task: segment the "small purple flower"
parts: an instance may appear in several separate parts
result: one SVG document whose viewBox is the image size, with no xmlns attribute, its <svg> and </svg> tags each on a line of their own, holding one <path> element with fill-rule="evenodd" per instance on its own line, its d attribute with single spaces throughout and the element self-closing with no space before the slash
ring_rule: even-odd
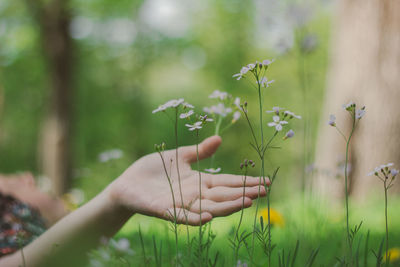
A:
<svg viewBox="0 0 400 267">
<path fill-rule="evenodd" d="M 328 123 L 329 125 L 335 127 L 336 125 L 336 116 L 332 114 L 331 113 Z"/>
<path fill-rule="evenodd" d="M 285 140 L 289 138 L 292 138 L 294 136 L 294 132 L 291 128 L 286 134 L 284 138 L 283 139 Z"/>
</svg>

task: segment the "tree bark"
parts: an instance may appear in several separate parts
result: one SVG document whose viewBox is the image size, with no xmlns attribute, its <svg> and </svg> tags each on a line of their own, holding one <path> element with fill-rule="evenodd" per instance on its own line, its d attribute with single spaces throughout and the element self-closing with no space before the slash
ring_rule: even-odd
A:
<svg viewBox="0 0 400 267">
<path fill-rule="evenodd" d="M 49 177 L 53 182 L 53 190 L 56 195 L 60 195 L 66 192 L 70 186 L 71 164 L 71 147 L 70 143 L 71 121 L 71 112 L 72 89 L 71 84 L 72 64 L 72 42 L 68 31 L 71 17 L 69 12 L 68 1 L 64 0 L 38 1 L 33 1 L 27 0 L 40 27 L 42 44 L 45 57 L 47 62 L 51 92 L 48 101 L 48 113 L 43 123 L 39 150 L 43 174 Z"/>
<path fill-rule="evenodd" d="M 355 101 L 358 107 L 366 106 L 366 114 L 359 122 L 351 144 L 351 153 L 350 192 L 359 200 L 364 200 L 374 191 L 381 193 L 380 181 L 375 176 L 367 176 L 368 173 L 381 164 L 393 162 L 396 168 L 400 168 L 400 110 L 397 106 L 400 96 L 400 1 L 392 0 L 340 0 L 338 7 L 338 14 L 332 39 L 331 64 L 328 76 L 327 88 L 316 153 L 316 166 L 318 174 L 313 183 L 314 190 L 330 198 L 338 198 L 343 196 L 344 190 L 343 178 L 344 170 L 339 180 L 331 176 L 337 172 L 338 159 L 344 160 L 345 146 L 343 138 L 337 133 L 335 129 L 327 125 L 329 114 L 336 114 L 338 126 L 348 135 L 351 122 L 347 113 L 340 106 L 350 101 Z M 390 191 L 395 192 L 400 192 L 400 184 L 398 181 Z"/>
</svg>

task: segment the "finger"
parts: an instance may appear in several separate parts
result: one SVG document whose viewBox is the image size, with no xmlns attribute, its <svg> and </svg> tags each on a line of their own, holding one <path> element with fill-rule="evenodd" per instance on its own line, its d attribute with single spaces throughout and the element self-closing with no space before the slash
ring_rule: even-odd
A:
<svg viewBox="0 0 400 267">
<path fill-rule="evenodd" d="M 223 174 L 208 174 L 204 176 L 204 183 L 205 181 L 207 187 L 211 188 L 212 187 L 222 186 L 233 187 L 243 187 L 244 180 L 244 177 L 239 175 Z M 247 177 L 246 178 L 246 186 L 255 186 L 260 184 L 264 186 L 264 182 L 262 178 L 249 176 Z M 265 183 L 268 187 L 270 185 L 270 181 L 267 176 L 266 178 L 265 176 Z"/>
<path fill-rule="evenodd" d="M 173 222 L 174 222 L 176 217 L 176 223 L 181 224 L 186 224 L 194 226 L 196 226 L 200 225 L 200 220 L 202 225 L 208 222 L 213 218 L 211 214 L 210 213 L 206 211 L 201 213 L 201 217 L 200 214 L 186 209 L 178 208 L 176 208 L 174 213 L 174 208 L 170 208 L 166 213 L 165 218 Z"/>
<path fill-rule="evenodd" d="M 222 216 L 226 216 L 236 212 L 244 208 L 249 208 L 252 204 L 252 199 L 245 197 L 245 198 L 241 197 L 235 200 L 220 202 L 215 202 L 211 200 L 205 199 L 201 200 L 201 208 L 202 212 L 209 212 L 214 217 Z M 200 200 L 196 200 L 190 208 L 191 211 L 198 213 L 200 212 Z"/>
<path fill-rule="evenodd" d="M 202 142 L 198 145 L 199 159 L 200 160 L 207 158 L 214 154 L 217 149 L 221 143 L 222 141 L 221 137 L 217 136 L 212 136 L 207 138 Z M 192 163 L 197 161 L 197 158 L 196 145 L 194 145 L 190 146 L 180 147 L 179 151 L 182 159 L 188 163 Z"/>
<path fill-rule="evenodd" d="M 262 186 L 257 186 L 259 185 L 252 187 L 221 187 L 223 186 L 214 187 L 205 191 L 202 198 L 207 199 L 219 202 L 227 201 L 231 201 L 242 197 L 244 192 L 245 197 L 247 197 L 251 199 L 257 198 L 259 194 L 261 198 L 262 197 L 266 195 L 266 191 L 264 187 Z"/>
</svg>

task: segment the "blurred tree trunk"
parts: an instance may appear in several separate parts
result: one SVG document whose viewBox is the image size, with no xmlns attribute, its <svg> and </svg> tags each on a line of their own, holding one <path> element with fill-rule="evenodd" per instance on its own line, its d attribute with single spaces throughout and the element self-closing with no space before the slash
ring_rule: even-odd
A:
<svg viewBox="0 0 400 267">
<path fill-rule="evenodd" d="M 337 173 L 338 165 L 344 162 L 345 143 L 335 129 L 327 125 L 329 114 L 336 114 L 338 126 L 348 135 L 350 128 L 350 122 L 348 114 L 340 106 L 352 100 L 360 107 L 365 105 L 367 113 L 360 121 L 351 144 L 351 154 L 350 191 L 357 199 L 362 200 L 367 198 L 371 192 L 376 191 L 383 195 L 383 184 L 375 177 L 366 175 L 375 167 L 383 163 L 394 162 L 396 168 L 400 168 L 400 110 L 397 105 L 400 100 L 400 1 L 392 0 L 341 0 L 338 4 L 338 10 L 332 41 L 331 62 L 324 108 L 321 119 L 321 123 L 316 156 L 316 166 L 319 174 L 314 181 L 314 189 L 322 194 L 331 198 L 342 197 L 344 192 L 343 178 L 344 170 L 340 170 L 342 174 L 340 179 L 332 177 Z M 399 193 L 400 183 L 398 180 L 390 191 Z"/>
<path fill-rule="evenodd" d="M 71 122 L 71 99 L 72 95 L 71 80 L 71 69 L 72 41 L 69 35 L 69 26 L 71 17 L 69 11 L 68 5 L 69 1 L 65 0 L 35 1 L 27 0 L 41 31 L 41 37 L 44 54 L 47 62 L 48 71 L 51 90 L 47 115 L 42 126 L 42 132 L 39 149 L 42 169 L 43 173 L 53 181 L 53 190 L 56 196 L 66 192 L 70 184 L 71 162 L 70 130 Z"/>
</svg>

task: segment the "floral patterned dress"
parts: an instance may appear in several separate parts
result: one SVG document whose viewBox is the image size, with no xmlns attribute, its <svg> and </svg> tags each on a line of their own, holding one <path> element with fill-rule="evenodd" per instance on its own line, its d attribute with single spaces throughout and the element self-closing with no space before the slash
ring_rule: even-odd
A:
<svg viewBox="0 0 400 267">
<path fill-rule="evenodd" d="M 45 221 L 37 210 L 22 202 L 10 196 L 5 195 L 0 192 L 0 257 L 14 252 L 23 247 L 43 233 L 46 229 Z"/>
</svg>

